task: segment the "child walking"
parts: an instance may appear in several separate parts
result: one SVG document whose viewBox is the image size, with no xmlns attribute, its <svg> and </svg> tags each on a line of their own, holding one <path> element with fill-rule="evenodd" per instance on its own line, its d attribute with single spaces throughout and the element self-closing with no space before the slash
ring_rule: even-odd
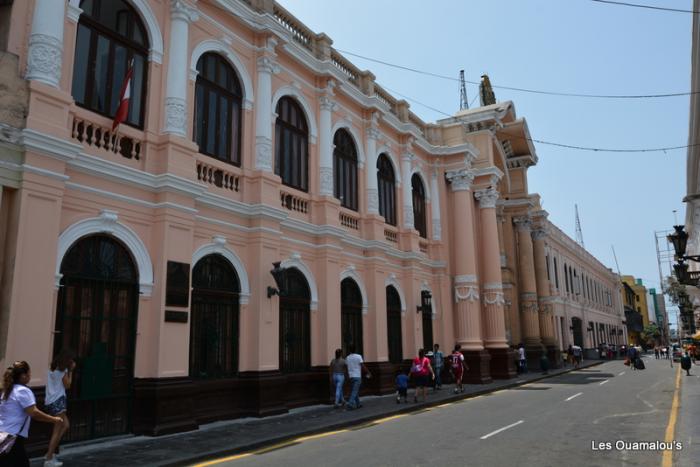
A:
<svg viewBox="0 0 700 467">
<path fill-rule="evenodd" d="M 67 408 L 66 389 L 70 388 L 72 381 L 72 374 L 76 365 L 73 352 L 65 349 L 58 353 L 52 362 L 48 374 L 45 399 L 46 411 L 49 415 L 60 417 L 63 422 L 59 424 L 54 425 L 47 452 L 45 459 L 44 467 L 60 467 L 63 463 L 56 458 L 55 453 L 62 437 L 69 427 L 69 421 L 67 415 Z"/>
<path fill-rule="evenodd" d="M 400 403 L 401 398 L 403 398 L 404 403 L 407 403 L 407 392 L 408 386 L 409 376 L 399 371 L 396 378 L 396 383 L 397 395 L 396 400 L 397 404 Z"/>
<path fill-rule="evenodd" d="M 464 356 L 461 352 L 461 347 L 459 344 L 455 344 L 454 350 L 450 356 L 450 369 L 453 377 L 455 381 L 455 387 L 454 392 L 456 393 L 465 391 L 464 390 L 462 381 L 465 370 L 468 370 L 465 363 Z"/>
</svg>

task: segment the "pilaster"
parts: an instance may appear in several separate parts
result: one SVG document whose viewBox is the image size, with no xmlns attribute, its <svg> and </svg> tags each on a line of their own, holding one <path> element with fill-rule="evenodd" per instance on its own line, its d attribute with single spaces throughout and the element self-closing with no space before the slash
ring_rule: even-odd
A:
<svg viewBox="0 0 700 467">
<path fill-rule="evenodd" d="M 257 97 L 255 101 L 256 135 L 255 168 L 265 172 L 273 172 L 272 139 L 272 118 L 273 114 L 272 107 L 272 75 L 279 72 L 279 67 L 276 61 L 276 54 L 274 50 L 277 44 L 277 40 L 273 37 L 268 37 L 266 43 L 266 45 L 257 60 Z"/>
<path fill-rule="evenodd" d="M 28 46 L 26 79 L 40 82 L 59 89 L 63 57 L 64 25 L 66 16 L 65 11 L 66 5 L 64 0 L 36 0 Z"/>
</svg>

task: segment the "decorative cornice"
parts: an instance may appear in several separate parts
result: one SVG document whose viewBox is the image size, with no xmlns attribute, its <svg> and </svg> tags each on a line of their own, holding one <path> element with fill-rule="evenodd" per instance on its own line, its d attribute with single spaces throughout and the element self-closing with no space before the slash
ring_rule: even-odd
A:
<svg viewBox="0 0 700 467">
<path fill-rule="evenodd" d="M 81 145 L 75 144 L 53 136 L 30 129 L 25 128 L 21 133 L 19 144 L 27 150 L 40 153 L 64 162 L 75 159 L 82 149 Z"/>
<path fill-rule="evenodd" d="M 260 73 L 278 74 L 280 71 L 280 67 L 274 58 L 267 55 L 265 55 L 258 58 L 256 62 L 257 66 L 257 71 Z"/>
<path fill-rule="evenodd" d="M 499 192 L 495 188 L 491 187 L 486 189 L 478 190 L 473 194 L 478 202 L 479 200 L 480 207 L 481 209 L 494 208 L 496 207 L 496 203 L 499 197 Z"/>
<path fill-rule="evenodd" d="M 197 21 L 199 18 L 198 10 L 194 7 L 188 4 L 182 0 L 171 0 L 171 20 L 180 20 L 188 22 L 188 23 Z"/>
<path fill-rule="evenodd" d="M 450 171 L 446 172 L 446 178 L 451 184 L 451 188 L 453 192 L 460 191 L 466 191 L 470 190 L 470 189 L 475 177 L 473 171 L 469 169 L 459 169 L 461 170 Z"/>
</svg>

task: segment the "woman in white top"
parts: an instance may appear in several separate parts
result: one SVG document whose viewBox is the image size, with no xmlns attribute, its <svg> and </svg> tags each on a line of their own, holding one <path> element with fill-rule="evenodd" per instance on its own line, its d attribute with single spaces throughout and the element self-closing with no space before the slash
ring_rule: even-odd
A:
<svg viewBox="0 0 700 467">
<path fill-rule="evenodd" d="M 47 452 L 45 459 L 44 467 L 60 467 L 61 463 L 56 459 L 54 454 L 59 444 L 62 437 L 69 427 L 69 421 L 67 417 L 67 406 L 66 389 L 70 388 L 72 380 L 72 373 L 76 364 L 74 360 L 74 352 L 63 348 L 56 356 L 51 364 L 47 379 L 45 402 L 46 411 L 51 415 L 60 417 L 63 423 L 54 425 Z"/>
<path fill-rule="evenodd" d="M 8 367 L 3 376 L 2 385 L 2 391 L 0 395 L 0 431 L 15 435 L 16 439 L 10 451 L 4 455 L 0 455 L 0 467 L 29 467 L 29 460 L 24 447 L 25 440 L 28 436 L 30 424 L 30 418 L 47 423 L 61 424 L 63 420 L 59 417 L 51 416 L 37 409 L 34 394 L 27 386 L 31 378 L 31 371 L 27 361 L 19 361 Z"/>
</svg>

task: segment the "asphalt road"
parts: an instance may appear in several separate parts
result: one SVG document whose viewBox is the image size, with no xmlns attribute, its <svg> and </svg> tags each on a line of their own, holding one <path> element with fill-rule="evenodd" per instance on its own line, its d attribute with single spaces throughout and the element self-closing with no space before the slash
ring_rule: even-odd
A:
<svg viewBox="0 0 700 467">
<path fill-rule="evenodd" d="M 441 406 L 411 414 L 392 417 L 359 427 L 314 436 L 240 455 L 217 464 L 229 466 L 374 466 L 562 466 L 662 466 L 662 452 L 657 450 L 637 450 L 629 444 L 616 447 L 616 442 L 663 442 L 674 395 L 677 364 L 671 369 L 669 360 L 656 360 L 645 357 L 647 370 L 634 372 L 618 360 L 520 387 Z"/>
</svg>

